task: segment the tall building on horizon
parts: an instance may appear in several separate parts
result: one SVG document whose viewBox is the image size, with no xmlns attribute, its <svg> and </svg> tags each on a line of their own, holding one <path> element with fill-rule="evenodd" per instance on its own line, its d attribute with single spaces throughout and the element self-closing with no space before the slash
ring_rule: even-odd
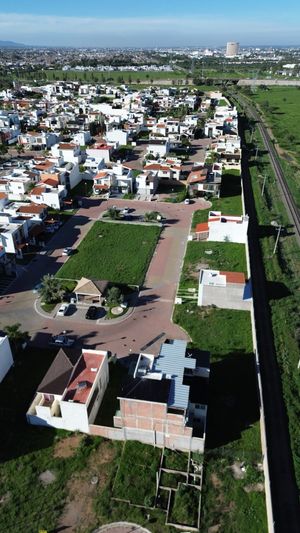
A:
<svg viewBox="0 0 300 533">
<path fill-rule="evenodd" d="M 227 56 L 225 57 L 233 57 L 238 55 L 239 53 L 239 43 L 237 42 L 227 42 L 225 55 Z"/>
</svg>

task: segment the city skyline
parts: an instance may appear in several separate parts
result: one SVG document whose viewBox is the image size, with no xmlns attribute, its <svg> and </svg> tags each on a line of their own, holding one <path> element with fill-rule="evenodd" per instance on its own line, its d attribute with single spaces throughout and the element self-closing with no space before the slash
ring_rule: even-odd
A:
<svg viewBox="0 0 300 533">
<path fill-rule="evenodd" d="M 167 0 L 153 0 L 150 6 L 133 0 L 125 5 L 119 0 L 115 0 L 113 7 L 108 4 L 101 5 L 95 0 L 90 0 L 88 7 L 79 2 L 53 0 L 38 4 L 32 0 L 27 1 L 25 7 L 23 1 L 16 0 L 12 10 L 8 4 L 0 8 L 0 31 L 1 39 L 15 41 L 30 45 L 52 46 L 107 47 L 153 47 L 200 46 L 216 47 L 225 46 L 227 41 L 239 41 L 241 46 L 266 45 L 299 45 L 300 25 L 300 6 L 293 0 L 288 0 L 283 13 L 282 4 L 268 0 L 263 3 L 254 0 L 251 5 L 245 6 L 235 0 L 230 0 L 224 5 L 201 5 L 195 0 L 190 0 L 184 4 L 178 0 L 174 0 L 171 7 Z"/>
</svg>

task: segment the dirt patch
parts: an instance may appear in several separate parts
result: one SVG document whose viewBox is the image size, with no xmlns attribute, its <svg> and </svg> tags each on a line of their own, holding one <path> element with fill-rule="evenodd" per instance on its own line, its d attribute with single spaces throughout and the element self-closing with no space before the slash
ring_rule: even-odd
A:
<svg viewBox="0 0 300 533">
<path fill-rule="evenodd" d="M 8 492 L 7 493 L 0 497 L 0 505 L 5 505 L 10 500 L 11 494 L 12 493 Z"/>
<path fill-rule="evenodd" d="M 219 489 L 222 487 L 222 482 L 217 475 L 218 474 L 212 473 L 210 477 L 211 481 L 212 484 L 214 488 Z"/>
<path fill-rule="evenodd" d="M 72 457 L 75 453 L 80 444 L 82 439 L 82 435 L 73 435 L 60 440 L 59 440 L 55 446 L 54 453 L 54 457 L 57 458 L 67 458 Z"/>
<path fill-rule="evenodd" d="M 254 492 L 264 492 L 264 484 L 262 483 L 258 483 L 254 484 L 248 485 L 244 487 L 244 491 L 247 493 Z"/>
<path fill-rule="evenodd" d="M 61 517 L 57 526 L 63 528 L 69 533 L 82 533 L 93 527 L 97 521 L 93 507 L 93 501 L 97 493 L 103 489 L 109 477 L 109 469 L 105 466 L 112 462 L 115 453 L 111 442 L 103 442 L 98 449 L 91 454 L 86 468 L 72 477 L 67 484 L 67 489 L 68 497 Z"/>
<path fill-rule="evenodd" d="M 245 477 L 246 473 L 246 469 L 244 465 L 244 463 L 236 462 L 229 468 L 231 468 L 234 479 L 242 479 Z"/>
<path fill-rule="evenodd" d="M 47 470 L 45 471 L 39 475 L 39 479 L 44 486 L 49 485 L 53 483 L 56 479 L 56 475 L 51 471 L 49 470 Z"/>
<path fill-rule="evenodd" d="M 208 528 L 208 533 L 218 533 L 219 529 L 220 531 L 221 525 L 222 524 L 217 524 Z"/>
</svg>

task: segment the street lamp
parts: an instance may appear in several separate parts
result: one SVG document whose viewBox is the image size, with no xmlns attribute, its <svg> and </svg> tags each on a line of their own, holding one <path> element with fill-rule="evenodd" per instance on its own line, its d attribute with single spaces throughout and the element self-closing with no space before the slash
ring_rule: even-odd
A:
<svg viewBox="0 0 300 533">
<path fill-rule="evenodd" d="M 278 246 L 280 234 L 283 228 L 282 224 L 279 224 L 276 220 L 272 220 L 274 221 L 271 221 L 271 225 L 277 230 L 277 235 L 273 251 L 272 256 L 274 256 L 276 252 Z"/>
</svg>

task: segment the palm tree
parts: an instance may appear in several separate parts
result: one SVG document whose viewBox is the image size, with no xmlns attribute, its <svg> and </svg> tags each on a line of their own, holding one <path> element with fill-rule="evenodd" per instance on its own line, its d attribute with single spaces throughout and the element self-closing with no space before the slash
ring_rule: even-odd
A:
<svg viewBox="0 0 300 533">
<path fill-rule="evenodd" d="M 64 295 L 65 291 L 62 285 L 61 280 L 51 275 L 47 274 L 42 279 L 42 283 L 40 288 L 39 293 L 45 303 L 53 303 L 61 301 Z"/>
<path fill-rule="evenodd" d="M 29 339 L 29 335 L 28 332 L 20 330 L 21 325 L 20 323 L 16 323 L 12 325 L 5 326 L 3 330 L 4 332 L 8 337 L 11 344 L 12 350 L 14 354 L 16 354 L 23 343 Z"/>
</svg>

